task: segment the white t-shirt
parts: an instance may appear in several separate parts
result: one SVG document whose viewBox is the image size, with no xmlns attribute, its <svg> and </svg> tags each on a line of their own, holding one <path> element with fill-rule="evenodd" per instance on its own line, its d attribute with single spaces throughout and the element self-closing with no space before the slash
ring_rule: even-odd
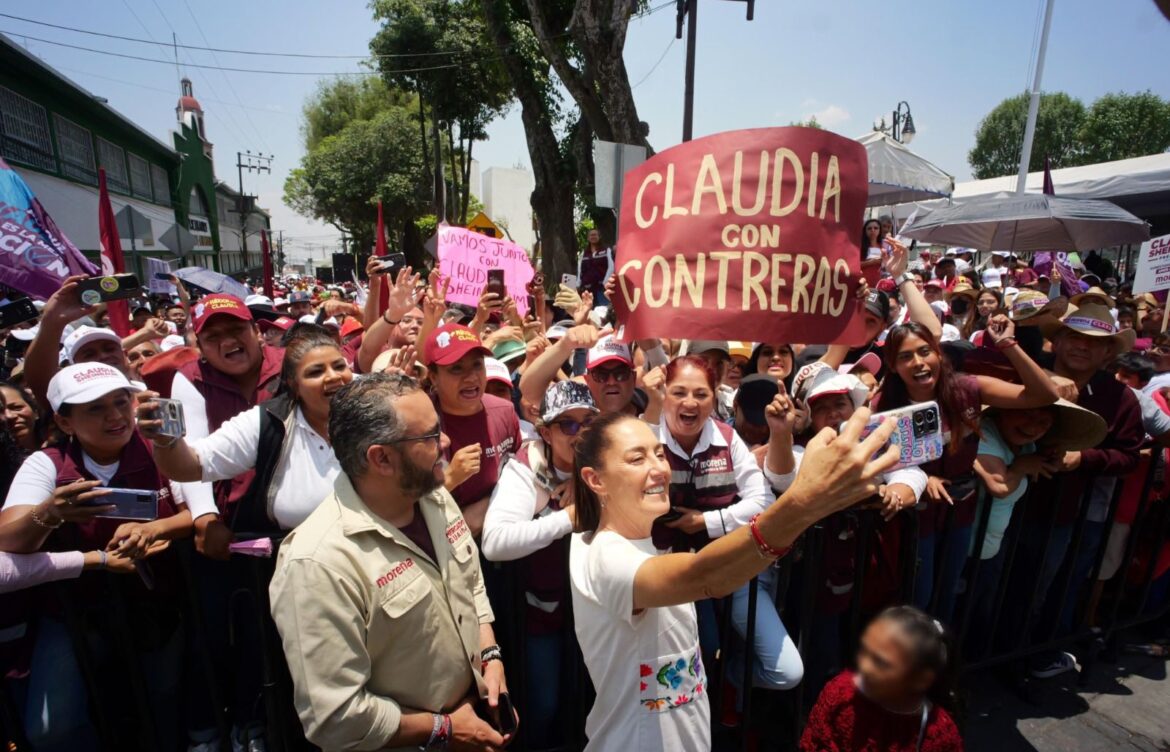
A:
<svg viewBox="0 0 1170 752">
<path fill-rule="evenodd" d="M 37 505 L 49 498 L 57 487 L 57 472 L 53 461 L 41 450 L 32 454 L 24 461 L 14 477 L 2 509 L 25 505 Z M 83 465 L 103 486 L 107 486 L 118 470 L 119 463 L 105 465 L 99 464 L 83 451 Z M 169 484 L 175 504 L 186 502 L 180 484 L 172 481 Z"/>
<path fill-rule="evenodd" d="M 634 579 L 639 566 L 657 554 L 651 539 L 629 540 L 608 530 L 591 535 L 573 534 L 570 557 L 570 577 L 576 636 L 597 695 L 586 722 L 587 750 L 645 752 L 705 752 L 711 749 L 708 689 L 699 643 L 696 613 L 693 603 L 649 609 L 633 614 Z"/>
<path fill-rule="evenodd" d="M 330 444 L 314 430 L 298 407 L 294 409 L 291 435 L 286 439 L 279 462 L 274 472 L 268 494 L 268 514 L 282 529 L 291 530 L 301 523 L 322 501 L 333 493 L 333 482 L 342 471 Z M 199 457 L 204 481 L 228 480 L 255 467 L 259 446 L 262 406 L 256 406 L 234 417 L 209 436 L 188 442 Z"/>
</svg>

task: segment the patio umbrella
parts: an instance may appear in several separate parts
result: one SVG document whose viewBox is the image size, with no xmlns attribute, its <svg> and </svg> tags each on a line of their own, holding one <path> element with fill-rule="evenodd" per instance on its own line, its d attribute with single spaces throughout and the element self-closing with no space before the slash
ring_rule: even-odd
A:
<svg viewBox="0 0 1170 752">
<path fill-rule="evenodd" d="M 210 293 L 226 293 L 237 297 L 243 300 L 251 293 L 246 285 L 224 274 L 196 266 L 177 269 L 174 274 L 187 285 L 198 287 Z"/>
<path fill-rule="evenodd" d="M 1149 239 L 1149 226 L 1145 221 L 1110 202 L 1101 200 L 1061 198 L 1049 195 L 1000 193 L 993 195 L 975 197 L 916 216 L 901 228 L 901 234 L 921 242 L 963 246 L 984 250 L 1037 251 L 1061 250 L 1066 251 L 1097 249 L 1119 244 L 1140 243 Z"/>
<path fill-rule="evenodd" d="M 868 206 L 884 206 L 951 196 L 954 186 L 954 179 L 932 163 L 909 150 L 906 146 L 883 133 L 874 131 L 856 140 L 866 148 L 868 158 L 869 186 Z"/>
</svg>

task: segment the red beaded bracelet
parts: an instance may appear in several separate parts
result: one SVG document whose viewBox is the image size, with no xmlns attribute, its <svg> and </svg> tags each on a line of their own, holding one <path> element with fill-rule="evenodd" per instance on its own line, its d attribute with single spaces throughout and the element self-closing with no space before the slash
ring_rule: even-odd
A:
<svg viewBox="0 0 1170 752">
<path fill-rule="evenodd" d="M 995 345 L 997 349 L 1002 350 L 1008 349 L 1017 345 L 1018 343 L 1016 339 L 1012 337 L 1008 337 L 1010 338 L 1006 338 Z"/>
<path fill-rule="evenodd" d="M 786 555 L 792 547 L 776 548 L 767 543 L 760 532 L 758 526 L 759 513 L 750 518 L 749 529 L 752 537 L 761 556 L 765 558 L 777 559 Z"/>
</svg>

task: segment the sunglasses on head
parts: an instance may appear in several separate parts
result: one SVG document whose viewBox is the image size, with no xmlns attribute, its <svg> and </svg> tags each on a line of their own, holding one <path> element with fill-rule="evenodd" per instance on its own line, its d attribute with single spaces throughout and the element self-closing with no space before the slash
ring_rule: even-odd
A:
<svg viewBox="0 0 1170 752">
<path fill-rule="evenodd" d="M 618 383 L 622 383 L 628 381 L 632 377 L 633 373 L 631 369 L 627 368 L 615 368 L 611 369 L 593 369 L 588 372 L 591 378 L 600 383 L 606 383 L 611 379 Z"/>
<path fill-rule="evenodd" d="M 582 421 L 568 420 L 555 421 L 553 425 L 557 426 L 563 435 L 571 437 L 576 435 L 591 423 L 592 418 L 588 418 Z"/>
</svg>

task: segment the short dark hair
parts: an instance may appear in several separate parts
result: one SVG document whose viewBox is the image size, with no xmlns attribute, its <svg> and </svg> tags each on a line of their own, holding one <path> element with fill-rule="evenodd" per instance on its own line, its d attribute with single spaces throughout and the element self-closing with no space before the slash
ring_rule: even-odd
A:
<svg viewBox="0 0 1170 752">
<path fill-rule="evenodd" d="M 393 404 L 394 400 L 420 390 L 418 382 L 411 377 L 399 374 L 377 373 L 353 381 L 338 391 L 331 401 L 329 428 L 329 438 L 341 468 L 351 480 L 363 475 L 367 468 L 366 454 L 370 446 L 391 443 L 403 437 L 405 428 Z"/>
<path fill-rule="evenodd" d="M 1154 376 L 1156 371 L 1153 361 L 1145 355 L 1130 351 L 1119 355 L 1116 359 L 1114 364 L 1116 369 L 1125 371 L 1136 376 L 1143 385 L 1149 382 Z"/>
</svg>

